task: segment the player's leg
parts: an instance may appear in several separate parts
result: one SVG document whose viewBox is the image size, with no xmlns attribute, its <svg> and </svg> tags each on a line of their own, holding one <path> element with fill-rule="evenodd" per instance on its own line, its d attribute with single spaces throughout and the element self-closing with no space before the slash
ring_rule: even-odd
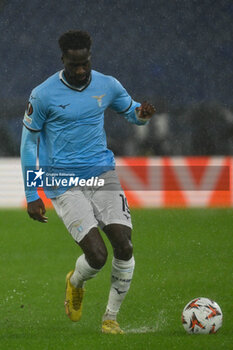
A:
<svg viewBox="0 0 233 350">
<path fill-rule="evenodd" d="M 135 264 L 133 254 L 133 249 L 131 239 L 131 230 L 132 226 L 130 213 L 125 195 L 121 187 L 117 175 L 113 170 L 104 174 L 105 183 L 104 188 L 97 191 L 93 197 L 93 206 L 95 210 L 95 215 L 101 226 L 112 244 L 114 255 L 112 263 L 112 270 L 111 285 L 107 307 L 103 320 L 102 331 L 109 333 L 122 333 L 116 321 L 118 311 L 129 289 L 133 274 Z"/>
<path fill-rule="evenodd" d="M 77 259 L 75 269 L 71 278 L 71 283 L 76 287 L 83 287 L 84 283 L 91 278 L 95 277 L 97 273 L 104 265 L 107 259 L 107 250 L 103 240 L 97 228 L 95 227 L 88 232 L 82 240 L 78 243 L 82 250 L 84 254 Z"/>
<path fill-rule="evenodd" d="M 78 258 L 76 262 L 74 271 L 70 271 L 67 275 L 66 280 L 66 290 L 65 309 L 68 316 L 72 321 L 76 322 L 81 318 L 82 312 L 82 307 L 84 292 L 84 285 L 86 281 L 96 276 L 101 269 L 105 263 L 107 258 L 107 250 L 98 229 L 94 227 L 89 232 L 78 244 L 83 249 L 83 254 Z"/>
<path fill-rule="evenodd" d="M 65 309 L 67 314 L 72 321 L 77 321 L 80 319 L 82 312 L 82 303 L 84 291 L 84 282 L 94 277 L 95 277 L 104 264 L 107 258 L 107 250 L 103 240 L 97 228 L 98 223 L 94 216 L 92 208 L 89 202 L 81 191 L 73 187 L 72 189 L 67 191 L 62 195 L 52 200 L 54 206 L 58 214 L 62 219 L 68 230 L 74 239 L 80 246 L 84 253 L 76 260 L 75 269 L 69 272 L 66 277 L 66 290 Z"/>
<path fill-rule="evenodd" d="M 133 255 L 133 248 L 131 240 L 131 228 L 124 225 L 116 224 L 109 224 L 103 228 L 112 245 L 114 254 L 112 263 L 111 286 L 107 305 L 105 315 L 104 313 L 103 320 L 108 332 L 108 325 L 110 320 L 116 321 L 118 312 L 119 312 L 122 303 L 130 287 L 131 281 L 132 281 L 135 263 Z M 103 329 L 104 332 L 104 326 Z"/>
</svg>

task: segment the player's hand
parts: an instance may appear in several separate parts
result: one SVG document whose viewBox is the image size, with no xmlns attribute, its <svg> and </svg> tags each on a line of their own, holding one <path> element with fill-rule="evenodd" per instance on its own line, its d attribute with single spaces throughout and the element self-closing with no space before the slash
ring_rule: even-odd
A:
<svg viewBox="0 0 233 350">
<path fill-rule="evenodd" d="M 35 201 L 31 202 L 27 204 L 27 211 L 29 216 L 33 219 L 43 223 L 47 223 L 48 219 L 44 214 L 46 213 L 45 207 L 43 202 L 40 198 Z"/>
<path fill-rule="evenodd" d="M 138 118 L 140 119 L 149 120 L 155 113 L 155 107 L 151 104 L 145 101 L 141 104 L 141 106 L 136 108 L 138 114 Z"/>
</svg>

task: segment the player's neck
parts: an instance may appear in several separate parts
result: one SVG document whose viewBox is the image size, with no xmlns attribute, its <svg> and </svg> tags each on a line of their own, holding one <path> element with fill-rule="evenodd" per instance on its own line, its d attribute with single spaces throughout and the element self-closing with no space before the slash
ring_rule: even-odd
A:
<svg viewBox="0 0 233 350">
<path fill-rule="evenodd" d="M 87 81 L 83 84 L 74 84 L 72 83 L 74 82 L 70 81 L 65 72 L 65 70 L 62 70 L 60 73 L 60 78 L 65 84 L 66 85 L 73 89 L 79 90 L 77 91 L 83 90 L 90 84 L 91 78 L 91 72 L 90 74 Z"/>
</svg>

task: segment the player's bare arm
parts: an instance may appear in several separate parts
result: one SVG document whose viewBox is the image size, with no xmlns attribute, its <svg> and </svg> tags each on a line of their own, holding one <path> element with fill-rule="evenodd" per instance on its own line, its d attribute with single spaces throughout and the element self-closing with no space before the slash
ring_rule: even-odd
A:
<svg viewBox="0 0 233 350">
<path fill-rule="evenodd" d="M 27 211 L 29 216 L 33 219 L 43 223 L 47 223 L 48 219 L 44 214 L 46 213 L 46 210 L 43 202 L 41 198 L 40 198 L 36 200 L 27 204 Z"/>
<path fill-rule="evenodd" d="M 154 106 L 146 101 L 144 101 L 141 105 L 141 106 L 136 109 L 138 113 L 138 118 L 141 119 L 149 120 L 155 113 L 156 111 Z"/>
</svg>

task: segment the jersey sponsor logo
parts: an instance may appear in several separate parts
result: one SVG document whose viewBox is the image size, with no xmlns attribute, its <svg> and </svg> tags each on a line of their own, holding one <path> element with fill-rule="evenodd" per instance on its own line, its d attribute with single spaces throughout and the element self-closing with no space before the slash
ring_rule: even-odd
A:
<svg viewBox="0 0 233 350">
<path fill-rule="evenodd" d="M 99 107 L 103 106 L 102 105 L 102 101 L 103 97 L 107 94 L 102 94 L 104 95 L 96 96 L 92 96 L 93 99 L 94 97 L 97 101 Z"/>
</svg>

